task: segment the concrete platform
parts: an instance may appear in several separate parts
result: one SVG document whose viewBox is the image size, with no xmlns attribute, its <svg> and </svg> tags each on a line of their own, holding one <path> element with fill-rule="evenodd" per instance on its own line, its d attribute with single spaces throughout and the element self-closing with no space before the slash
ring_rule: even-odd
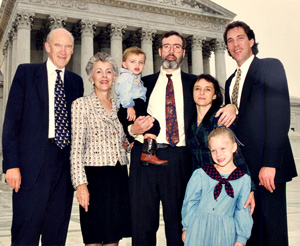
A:
<svg viewBox="0 0 300 246">
<path fill-rule="evenodd" d="M 296 177 L 293 181 L 288 183 L 287 188 L 288 214 L 288 220 L 289 234 L 290 246 L 300 246 L 300 177 Z M 11 191 L 4 182 L 0 182 L 0 246 L 10 246 L 10 230 L 12 214 Z M 79 213 L 78 204 L 75 197 L 74 198 L 72 213 L 68 233 L 67 241 L 66 245 L 70 245 L 78 246 L 83 245 L 80 228 L 79 219 Z M 159 230 L 157 234 L 157 246 L 165 246 L 166 242 L 164 234 L 164 224 L 161 215 L 160 222 L 160 226 Z M 131 238 L 126 238 L 121 241 L 119 245 L 122 246 L 131 246 Z M 297 168 L 300 173 L 300 158 L 296 159 L 297 164 Z"/>
</svg>

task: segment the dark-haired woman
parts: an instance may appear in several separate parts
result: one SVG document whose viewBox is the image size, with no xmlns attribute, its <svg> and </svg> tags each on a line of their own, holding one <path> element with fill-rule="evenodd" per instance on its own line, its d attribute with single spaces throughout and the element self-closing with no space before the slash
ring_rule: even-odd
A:
<svg viewBox="0 0 300 246">
<path fill-rule="evenodd" d="M 191 126 L 189 137 L 189 146 L 192 154 L 193 162 L 193 170 L 206 165 L 212 164 L 213 162 L 208 145 L 208 136 L 212 130 L 218 127 L 218 123 L 219 117 L 215 117 L 217 112 L 220 108 L 223 103 L 223 98 L 219 84 L 217 80 L 212 76 L 208 74 L 202 74 L 198 76 L 198 77 L 193 86 L 193 97 L 196 104 L 197 115 L 194 121 Z M 241 151 L 237 151 L 234 157 L 234 161 L 236 165 L 245 171 L 251 177 L 248 167 L 244 165 L 245 161 L 241 153 Z M 245 206 L 248 206 L 250 203 L 251 213 L 253 213 L 255 205 L 254 196 L 254 192 L 252 192 Z M 255 191 L 255 186 L 252 181 L 252 190 Z M 229 127 L 235 132 L 234 126 L 233 125 Z"/>
</svg>

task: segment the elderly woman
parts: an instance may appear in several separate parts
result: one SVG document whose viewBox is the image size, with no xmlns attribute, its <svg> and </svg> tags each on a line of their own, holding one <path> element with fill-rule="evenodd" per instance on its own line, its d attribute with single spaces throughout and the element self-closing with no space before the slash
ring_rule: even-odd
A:
<svg viewBox="0 0 300 246">
<path fill-rule="evenodd" d="M 121 238 L 130 236 L 130 216 L 127 167 L 128 161 L 125 149 L 124 150 L 125 136 L 122 126 L 118 119 L 115 101 L 110 96 L 110 92 L 118 71 L 116 64 L 108 54 L 99 52 L 90 59 L 86 67 L 86 71 L 92 84 L 94 85 L 94 91 L 91 95 L 77 99 L 72 105 L 72 134 L 71 157 L 71 172 L 73 185 L 77 192 L 76 196 L 80 206 L 80 220 L 83 240 L 86 245 L 107 245 L 116 246 Z"/>
</svg>

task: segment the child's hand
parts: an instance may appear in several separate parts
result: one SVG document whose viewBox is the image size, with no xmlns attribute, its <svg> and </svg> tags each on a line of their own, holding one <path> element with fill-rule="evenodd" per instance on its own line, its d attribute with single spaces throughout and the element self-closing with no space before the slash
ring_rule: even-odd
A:
<svg viewBox="0 0 300 246">
<path fill-rule="evenodd" d="M 185 242 L 186 234 L 187 231 L 185 231 L 187 230 L 183 231 L 182 236 L 182 241 Z"/>
<path fill-rule="evenodd" d="M 136 113 L 133 107 L 129 107 L 128 109 L 127 107 L 127 120 L 130 121 L 135 121 L 136 117 Z"/>
<path fill-rule="evenodd" d="M 245 245 L 239 242 L 237 242 L 233 245 L 236 246 L 243 246 Z"/>
</svg>

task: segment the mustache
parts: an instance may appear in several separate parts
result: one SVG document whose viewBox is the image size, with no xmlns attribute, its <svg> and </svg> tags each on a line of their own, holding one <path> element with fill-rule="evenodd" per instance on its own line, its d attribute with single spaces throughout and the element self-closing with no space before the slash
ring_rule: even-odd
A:
<svg viewBox="0 0 300 246">
<path fill-rule="evenodd" d="M 175 55 L 171 54 L 167 56 L 166 57 L 166 58 L 171 57 L 177 58 Z"/>
</svg>

